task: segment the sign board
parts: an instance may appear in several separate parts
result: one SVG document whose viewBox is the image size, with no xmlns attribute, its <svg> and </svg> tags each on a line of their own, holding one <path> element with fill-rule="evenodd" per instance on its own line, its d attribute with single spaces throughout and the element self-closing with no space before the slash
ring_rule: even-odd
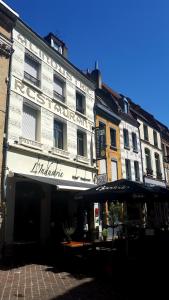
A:
<svg viewBox="0 0 169 300">
<path fill-rule="evenodd" d="M 97 160 L 101 159 L 106 158 L 106 126 L 104 125 L 99 127 L 96 127 L 95 131 L 96 145 L 96 158 Z"/>
</svg>

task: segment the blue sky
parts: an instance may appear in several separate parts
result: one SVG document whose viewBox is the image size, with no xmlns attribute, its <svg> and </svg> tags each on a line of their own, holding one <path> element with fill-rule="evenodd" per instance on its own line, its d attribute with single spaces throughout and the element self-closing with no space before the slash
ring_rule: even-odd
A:
<svg viewBox="0 0 169 300">
<path fill-rule="evenodd" d="M 18 12 L 21 19 L 25 21 L 30 27 L 42 36 L 45 36 L 48 32 L 52 32 L 58 35 L 67 44 L 69 52 L 69 58 L 80 70 L 93 69 L 96 60 L 98 60 L 103 80 L 116 91 L 128 96 L 135 102 L 151 113 L 159 120 L 169 127 L 169 16 L 169 0 L 98 0 L 63 0 L 59 1 L 55 0 L 6 0 L 5 2 Z"/>
</svg>

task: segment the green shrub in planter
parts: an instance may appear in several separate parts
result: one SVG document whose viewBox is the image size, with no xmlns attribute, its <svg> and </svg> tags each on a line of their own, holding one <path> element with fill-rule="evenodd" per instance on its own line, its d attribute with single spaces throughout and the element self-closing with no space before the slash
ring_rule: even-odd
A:
<svg viewBox="0 0 169 300">
<path fill-rule="evenodd" d="M 102 232 L 102 236 L 104 241 L 107 240 L 108 233 L 108 229 L 107 228 L 103 228 Z"/>
</svg>

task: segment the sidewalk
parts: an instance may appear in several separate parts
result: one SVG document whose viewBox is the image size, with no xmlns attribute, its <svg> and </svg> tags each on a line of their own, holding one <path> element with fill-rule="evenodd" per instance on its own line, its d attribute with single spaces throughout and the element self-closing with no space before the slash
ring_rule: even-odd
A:
<svg viewBox="0 0 169 300">
<path fill-rule="evenodd" d="M 51 264 L 35 263 L 22 264 L 5 266 L 1 265 L 0 268 L 0 300 L 8 299 L 9 300 L 24 299 L 47 300 L 51 299 L 52 300 L 56 299 L 61 300 L 109 300 L 125 300 L 128 298 L 121 298 L 118 294 L 113 291 L 111 280 L 104 280 L 84 273 L 80 265 L 79 267 L 75 266 L 74 270 L 67 271 L 65 267 L 61 268 L 56 266 L 51 266 Z"/>
</svg>

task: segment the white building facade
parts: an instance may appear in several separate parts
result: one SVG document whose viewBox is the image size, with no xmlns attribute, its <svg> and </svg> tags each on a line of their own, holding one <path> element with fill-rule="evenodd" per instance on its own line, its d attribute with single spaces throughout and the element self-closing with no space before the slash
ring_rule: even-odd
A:
<svg viewBox="0 0 169 300">
<path fill-rule="evenodd" d="M 141 146 L 142 152 L 143 162 L 144 180 L 145 184 L 152 185 L 157 185 L 165 187 L 166 186 L 165 179 L 163 160 L 163 156 L 161 143 L 161 139 L 160 132 L 156 129 L 158 128 L 153 127 L 147 122 L 140 118 L 137 119 L 140 124 L 139 128 L 140 130 Z"/>
<path fill-rule="evenodd" d="M 140 141 L 139 136 L 139 132 L 138 127 L 134 126 L 126 121 L 122 120 L 119 125 L 120 129 L 120 136 L 121 154 L 122 174 L 122 178 L 128 179 L 134 181 L 138 181 L 142 182 L 143 180 L 142 168 L 141 155 Z"/>
<path fill-rule="evenodd" d="M 59 42 L 58 49 L 54 43 L 59 41 L 51 37 L 51 46 L 21 21 L 18 21 L 13 34 L 14 41 L 13 45 L 14 51 L 11 68 L 10 96 L 9 103 L 8 135 L 7 139 L 8 145 L 6 163 L 6 188 L 7 216 L 5 232 L 5 241 L 7 245 L 19 240 L 28 240 L 33 239 L 45 242 L 49 237 L 53 229 L 54 234 L 61 231 L 64 220 L 61 215 L 65 214 L 77 217 L 78 213 L 71 201 L 75 191 L 90 188 L 95 184 L 96 168 L 93 162 L 95 158 L 94 117 L 93 109 L 95 96 L 93 84 L 75 67 L 63 56 L 62 46 L 65 45 Z M 63 208 L 59 203 L 66 203 Z M 37 190 L 39 194 L 36 198 Z"/>
</svg>

